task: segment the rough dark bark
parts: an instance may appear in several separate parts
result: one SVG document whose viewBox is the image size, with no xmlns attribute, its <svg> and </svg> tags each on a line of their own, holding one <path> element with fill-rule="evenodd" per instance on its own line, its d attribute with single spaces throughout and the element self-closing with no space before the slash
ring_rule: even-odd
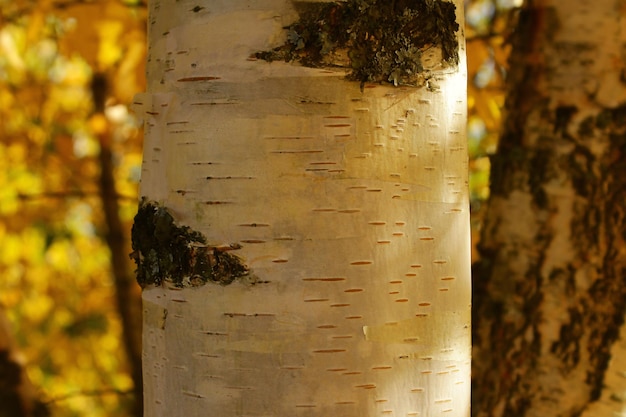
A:
<svg viewBox="0 0 626 417">
<path fill-rule="evenodd" d="M 587 42 L 565 40 L 555 34 L 562 29 L 565 15 L 558 4 L 550 6 L 541 1 L 531 1 L 521 10 L 511 56 L 506 118 L 499 148 L 492 162 L 491 200 L 480 244 L 481 261 L 474 268 L 474 324 L 473 415 L 478 416 L 578 416 L 600 396 L 612 346 L 618 337 L 626 306 L 626 105 L 623 96 L 613 104 L 601 96 L 602 80 L 595 80 L 605 55 L 602 48 L 603 38 L 590 36 Z M 588 87 L 591 81 L 599 83 L 595 90 Z M 625 62 L 622 56 L 616 59 L 623 68 Z M 620 21 L 616 10 L 612 21 Z"/>
</svg>

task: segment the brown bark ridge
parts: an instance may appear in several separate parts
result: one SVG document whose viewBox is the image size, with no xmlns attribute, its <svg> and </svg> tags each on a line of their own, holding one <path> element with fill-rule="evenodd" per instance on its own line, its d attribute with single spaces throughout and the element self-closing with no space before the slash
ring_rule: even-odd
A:
<svg viewBox="0 0 626 417">
<path fill-rule="evenodd" d="M 506 117 L 499 149 L 492 161 L 491 199 L 480 243 L 481 261 L 474 266 L 474 290 L 473 415 L 481 417 L 508 416 L 580 416 L 603 395 L 605 377 L 612 361 L 611 352 L 619 337 L 626 306 L 626 104 L 625 65 L 626 35 L 623 30 L 626 19 L 622 4 L 613 1 L 569 2 L 529 0 L 520 12 L 511 55 Z"/>
</svg>

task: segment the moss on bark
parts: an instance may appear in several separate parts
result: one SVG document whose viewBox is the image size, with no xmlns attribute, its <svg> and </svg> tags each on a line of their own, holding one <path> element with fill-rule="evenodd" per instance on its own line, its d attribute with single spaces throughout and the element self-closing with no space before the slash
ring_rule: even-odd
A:
<svg viewBox="0 0 626 417">
<path fill-rule="evenodd" d="M 187 226 L 177 226 L 167 208 L 144 198 L 141 202 L 132 228 L 132 245 L 133 251 L 130 255 L 137 265 L 137 281 L 143 287 L 150 285 L 159 285 L 166 281 L 172 282 L 177 287 L 202 285 L 211 282 L 227 285 L 239 278 L 249 276 L 249 271 L 240 258 L 224 249 L 209 245 L 205 236 Z M 226 249 L 240 249 L 239 245 Z"/>
<path fill-rule="evenodd" d="M 429 76 L 423 61 L 424 52 L 434 47 L 441 48 L 441 66 L 457 65 L 459 61 L 457 33 L 458 29 L 454 3 L 438 0 L 350 0 L 342 2 L 316 3 L 296 2 L 301 19 L 286 28 L 288 41 L 283 45 L 272 50 L 255 53 L 255 57 L 269 61 L 277 60 L 296 61 L 305 66 L 314 67 L 344 66 L 343 61 L 351 70 L 348 79 L 364 82 L 389 82 L 396 85 L 401 84 L 424 85 Z"/>
</svg>

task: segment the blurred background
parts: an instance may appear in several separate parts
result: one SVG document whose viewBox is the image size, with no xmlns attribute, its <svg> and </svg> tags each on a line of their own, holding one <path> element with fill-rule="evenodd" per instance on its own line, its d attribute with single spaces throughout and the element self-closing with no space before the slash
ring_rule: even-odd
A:
<svg viewBox="0 0 626 417">
<path fill-rule="evenodd" d="M 140 289 L 134 280 L 134 266 L 130 260 L 130 229 L 137 206 L 137 194 L 142 158 L 141 127 L 130 110 L 134 93 L 143 91 L 147 8 L 145 0 L 0 0 L 0 417 L 9 416 L 9 394 L 15 385 L 31 400 L 33 415 L 61 417 L 82 416 L 140 416 L 140 342 L 141 338 Z M 477 239 L 483 205 L 489 195 L 489 157 L 496 149 L 503 101 L 508 50 L 507 37 L 521 0 L 469 0 L 465 2 L 468 67 L 468 136 L 470 153 L 473 236 Z"/>
</svg>

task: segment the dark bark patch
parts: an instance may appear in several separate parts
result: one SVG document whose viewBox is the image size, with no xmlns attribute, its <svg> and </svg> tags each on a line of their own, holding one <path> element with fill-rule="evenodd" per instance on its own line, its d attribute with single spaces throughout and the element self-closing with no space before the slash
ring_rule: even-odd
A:
<svg viewBox="0 0 626 417">
<path fill-rule="evenodd" d="M 143 287 L 150 285 L 160 285 L 166 280 L 178 287 L 202 285 L 211 282 L 227 285 L 238 279 L 250 279 L 252 275 L 247 267 L 239 257 L 230 253 L 228 249 L 238 249 L 242 246 L 236 245 L 226 248 L 211 246 L 203 235 L 187 226 L 176 225 L 173 217 L 167 208 L 154 202 L 150 202 L 143 198 L 140 204 L 132 229 L 132 247 L 133 251 L 130 255 L 137 265 L 136 275 L 138 283 Z"/>
<path fill-rule="evenodd" d="M 301 19 L 286 28 L 287 34 L 287 43 L 270 51 L 257 52 L 253 57 L 269 61 L 282 60 L 287 62 L 296 61 L 305 66 L 313 67 L 346 66 L 352 70 L 347 78 L 362 82 L 389 82 L 394 84 L 425 85 L 429 77 L 423 61 L 423 55 L 428 49 L 436 47 L 441 49 L 441 62 L 443 66 L 457 65 L 459 61 L 458 42 L 456 33 L 459 29 L 455 12 L 456 6 L 450 2 L 439 0 L 349 0 L 341 2 L 315 3 L 301 2 L 295 3 Z"/>
<path fill-rule="evenodd" d="M 547 144 L 553 139 L 548 137 L 540 139 L 540 143 L 545 144 L 539 146 L 532 152 L 528 151 L 529 155 L 528 168 L 528 185 L 533 197 L 533 201 L 539 209 L 544 209 L 548 208 L 548 197 L 544 187 L 548 182 L 556 176 L 554 169 L 556 156 L 552 148 Z"/>
<path fill-rule="evenodd" d="M 567 129 L 573 116 L 578 112 L 578 108 L 575 106 L 560 106 L 555 109 L 555 114 L 554 129 L 553 133 L 558 134 L 564 137 L 569 137 L 569 134 L 567 133 Z"/>
</svg>

